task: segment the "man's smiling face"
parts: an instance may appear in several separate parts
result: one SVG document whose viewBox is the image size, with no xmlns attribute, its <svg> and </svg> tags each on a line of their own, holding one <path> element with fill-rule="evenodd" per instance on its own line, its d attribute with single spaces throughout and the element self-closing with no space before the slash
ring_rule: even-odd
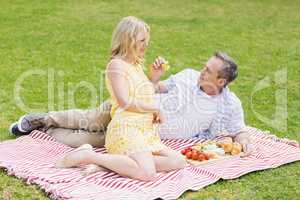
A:
<svg viewBox="0 0 300 200">
<path fill-rule="evenodd" d="M 219 93 L 219 90 L 223 88 L 226 82 L 227 81 L 223 78 L 220 78 L 219 73 L 222 68 L 223 64 L 224 64 L 222 60 L 214 56 L 213 56 L 205 63 L 201 71 L 201 73 L 198 80 L 198 84 L 204 91 L 210 95 L 214 95 Z"/>
</svg>

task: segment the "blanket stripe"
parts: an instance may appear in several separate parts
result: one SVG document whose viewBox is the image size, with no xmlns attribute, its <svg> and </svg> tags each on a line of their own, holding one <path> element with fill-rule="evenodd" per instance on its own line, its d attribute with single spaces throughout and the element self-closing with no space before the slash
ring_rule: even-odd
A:
<svg viewBox="0 0 300 200">
<path fill-rule="evenodd" d="M 270 168 L 274 168 L 284 164 L 300 160 L 300 146 L 297 142 L 279 138 L 272 136 L 266 132 L 254 128 L 248 127 L 247 130 L 255 143 L 255 150 L 252 155 L 244 158 L 234 157 L 230 159 L 218 161 L 197 167 L 189 166 L 181 170 L 177 170 L 167 173 L 159 173 L 156 181 L 145 182 L 122 177 L 116 173 L 110 172 L 99 172 L 86 176 L 82 175 L 82 168 L 58 169 L 54 167 L 54 162 L 61 156 L 73 150 L 72 148 L 54 141 L 56 140 L 43 132 L 33 131 L 30 135 L 20 137 L 15 140 L 5 141 L 0 144 L 0 166 L 7 169 L 8 174 L 16 176 L 25 179 L 28 184 L 34 183 L 39 185 L 55 199 L 139 199 L 153 199 L 157 198 L 170 199 L 178 198 L 182 193 L 188 190 L 198 190 L 211 184 L 221 179 L 233 179 L 250 172 Z M 173 139 L 169 140 L 163 140 L 164 144 L 178 151 L 202 140 L 178 139 Z M 106 153 L 105 148 L 99 148 L 94 150 L 101 154 Z"/>
</svg>

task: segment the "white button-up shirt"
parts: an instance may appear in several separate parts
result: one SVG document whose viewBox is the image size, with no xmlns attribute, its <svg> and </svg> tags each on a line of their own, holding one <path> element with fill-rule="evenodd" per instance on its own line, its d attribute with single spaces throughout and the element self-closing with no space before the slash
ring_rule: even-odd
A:
<svg viewBox="0 0 300 200">
<path fill-rule="evenodd" d="M 228 87 L 224 88 L 220 94 L 215 96 L 209 96 L 198 87 L 198 79 L 201 73 L 192 69 L 186 69 L 172 76 L 163 82 L 168 89 L 167 93 L 156 94 L 156 101 L 158 104 L 166 119 L 165 123 L 159 125 L 159 132 L 162 139 L 169 138 L 167 139 L 178 138 L 214 138 L 218 133 L 226 131 L 231 134 L 235 134 L 242 130 L 245 127 L 243 110 L 240 101 L 232 91 L 231 93 Z"/>
</svg>

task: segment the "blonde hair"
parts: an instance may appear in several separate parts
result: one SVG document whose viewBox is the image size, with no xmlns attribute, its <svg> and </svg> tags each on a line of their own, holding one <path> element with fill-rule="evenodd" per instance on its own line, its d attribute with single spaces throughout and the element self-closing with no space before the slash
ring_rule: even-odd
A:
<svg viewBox="0 0 300 200">
<path fill-rule="evenodd" d="M 114 58 L 119 57 L 123 58 L 129 54 L 131 54 L 135 64 L 142 64 L 144 60 L 144 59 L 138 56 L 136 43 L 137 41 L 137 34 L 143 30 L 147 33 L 147 37 L 146 39 L 148 43 L 150 36 L 150 27 L 143 21 L 137 18 L 132 16 L 127 16 L 129 17 L 124 17 L 118 24 L 113 33 L 112 38 L 110 55 L 110 59 Z"/>
</svg>

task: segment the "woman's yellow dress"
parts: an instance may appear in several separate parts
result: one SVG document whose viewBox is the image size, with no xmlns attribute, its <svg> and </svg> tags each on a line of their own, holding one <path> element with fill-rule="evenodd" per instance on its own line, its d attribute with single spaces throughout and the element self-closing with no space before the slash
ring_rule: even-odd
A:
<svg viewBox="0 0 300 200">
<path fill-rule="evenodd" d="M 112 89 L 110 82 L 106 75 L 106 85 L 111 97 L 110 99 L 112 106 L 110 115 L 112 119 L 108 126 L 105 141 L 105 146 L 108 152 L 112 154 L 124 154 L 126 155 L 139 152 L 150 152 L 154 153 L 166 147 L 161 141 L 156 128 L 155 124 L 153 124 L 153 113 L 143 113 L 126 111 L 119 106 Z M 126 79 L 126 85 L 124 85 L 124 89 L 128 92 L 130 99 L 135 99 L 139 101 L 143 101 L 145 103 L 154 104 L 154 95 L 155 91 L 153 85 L 146 76 L 141 65 L 136 66 L 127 64 L 124 67 L 125 71 L 124 75 Z"/>
</svg>

